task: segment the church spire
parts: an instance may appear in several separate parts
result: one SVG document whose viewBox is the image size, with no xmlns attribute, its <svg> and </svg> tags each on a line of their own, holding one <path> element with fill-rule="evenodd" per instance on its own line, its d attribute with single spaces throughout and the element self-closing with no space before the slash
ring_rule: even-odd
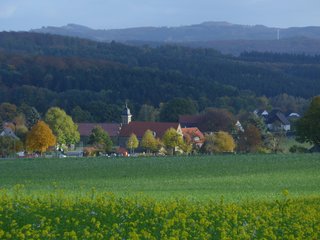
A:
<svg viewBox="0 0 320 240">
<path fill-rule="evenodd" d="M 127 105 L 127 101 L 125 104 L 125 108 L 122 112 L 121 116 L 122 120 L 122 124 L 129 124 L 131 122 L 132 118 L 132 116 L 130 110 Z"/>
</svg>

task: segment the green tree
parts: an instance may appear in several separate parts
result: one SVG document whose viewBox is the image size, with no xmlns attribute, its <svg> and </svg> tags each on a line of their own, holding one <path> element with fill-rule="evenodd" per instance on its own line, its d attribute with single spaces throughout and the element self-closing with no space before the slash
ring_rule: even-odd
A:
<svg viewBox="0 0 320 240">
<path fill-rule="evenodd" d="M 192 114 L 196 114 L 197 112 L 197 107 L 195 103 L 190 99 L 178 98 L 174 98 L 176 99 L 171 100 L 162 106 L 160 110 L 160 120 L 163 121 L 173 122 L 177 122 L 179 118 L 179 115 Z"/>
<path fill-rule="evenodd" d="M 2 103 L 0 106 L 0 117 L 1 117 L 3 121 L 8 122 L 12 121 L 17 114 L 17 109 L 16 105 L 8 103 Z"/>
<path fill-rule="evenodd" d="M 227 109 L 232 112 L 235 113 L 242 111 L 252 111 L 255 109 L 269 109 L 270 107 L 268 100 L 269 101 L 266 97 L 256 97 L 255 93 L 254 92 L 242 90 L 235 96 L 225 96 L 215 99 L 214 104 L 216 107 L 221 108 Z"/>
<path fill-rule="evenodd" d="M 141 147 L 147 150 L 148 153 L 155 151 L 155 150 L 157 147 L 158 142 L 154 136 L 153 132 L 151 130 L 147 130 L 144 134 L 140 143 Z"/>
<path fill-rule="evenodd" d="M 248 125 L 252 125 L 256 127 L 259 131 L 262 136 L 265 136 L 267 132 L 267 127 L 262 117 L 260 117 L 253 113 L 251 113 L 245 112 L 247 113 L 242 113 L 237 116 L 245 129 Z"/>
<path fill-rule="evenodd" d="M 45 116 L 45 122 L 49 125 L 57 139 L 57 143 L 60 145 L 66 145 L 73 144 L 79 142 L 80 138 L 80 134 L 79 134 L 77 125 L 74 123 L 71 117 L 67 115 L 65 111 L 57 107 L 51 107 L 47 112 Z"/>
<path fill-rule="evenodd" d="M 177 132 L 178 131 L 173 128 L 167 129 L 163 136 L 162 140 L 165 147 L 169 149 L 170 149 L 172 154 L 175 154 L 175 151 L 176 147 L 179 147 L 183 145 L 184 144 L 183 137 L 182 135 Z"/>
<path fill-rule="evenodd" d="M 129 148 L 130 149 L 130 153 L 133 153 L 135 149 L 139 146 L 139 142 L 135 134 L 131 134 L 131 135 L 127 141 L 126 145 L 128 149 Z"/>
<path fill-rule="evenodd" d="M 159 110 L 154 108 L 155 107 L 145 104 L 143 104 L 140 109 L 138 116 L 138 120 L 141 121 L 147 121 L 154 122 L 158 120 L 159 112 Z"/>
<path fill-rule="evenodd" d="M 89 138 L 89 143 L 94 145 L 98 150 L 105 152 L 110 152 L 112 149 L 113 144 L 107 132 L 100 126 L 95 126 L 92 130 L 90 135 Z"/>
<path fill-rule="evenodd" d="M 41 119 L 41 117 L 39 113 L 35 107 L 32 107 L 26 104 L 22 104 L 19 108 L 19 112 L 23 113 L 25 117 L 25 120 L 26 126 L 29 130 L 30 129 Z"/>
<path fill-rule="evenodd" d="M 160 140 L 162 139 L 156 138 L 156 141 L 152 150 L 152 151 L 156 153 L 160 151 L 163 146 L 163 142 Z"/>
<path fill-rule="evenodd" d="M 283 152 L 283 149 L 281 148 L 281 144 L 283 141 L 285 137 L 285 133 L 283 132 L 273 132 L 275 133 L 268 132 L 264 137 L 264 142 L 263 140 L 264 147 L 265 147 L 270 150 L 270 151 L 274 153 Z"/>
<path fill-rule="evenodd" d="M 206 153 L 210 153 L 210 154 L 215 152 L 214 143 L 215 145 L 215 138 L 213 134 L 206 134 L 205 137 L 205 141 L 203 145 L 201 150 Z"/>
<path fill-rule="evenodd" d="M 194 148 L 195 150 L 196 148 L 191 144 L 193 143 L 189 143 L 185 141 L 186 142 L 184 142 L 179 146 L 184 153 L 188 154 L 192 152 Z"/>
<path fill-rule="evenodd" d="M 220 131 L 231 132 L 233 129 L 236 122 L 234 117 L 232 113 L 225 109 L 209 108 L 210 109 L 206 109 L 206 110 L 200 122 L 200 123 L 199 127 L 201 131 L 206 132 L 215 132 Z"/>
<path fill-rule="evenodd" d="M 120 121 L 121 111 L 122 113 L 122 108 L 117 105 L 113 104 L 107 104 L 106 102 L 102 101 L 91 101 L 93 102 L 89 102 L 86 106 L 86 110 L 90 112 L 96 122 L 116 122 Z"/>
<path fill-rule="evenodd" d="M 54 146 L 56 143 L 56 138 L 52 132 L 50 128 L 46 123 L 42 121 L 38 121 L 31 129 L 26 138 L 26 147 L 28 151 L 37 151 L 41 153 L 41 154 L 47 150 L 49 146 Z"/>
<path fill-rule="evenodd" d="M 26 125 L 28 129 L 31 129 L 41 118 L 41 117 L 38 111 L 37 111 L 35 107 L 31 107 L 30 111 L 29 111 L 25 113 L 26 119 Z"/>
<path fill-rule="evenodd" d="M 289 95 L 285 93 L 271 98 L 271 103 L 274 109 L 275 108 L 279 109 L 283 112 L 288 112 L 286 113 L 294 112 L 302 114 L 307 108 L 309 103 L 309 101 L 303 98 L 292 96 Z"/>
<path fill-rule="evenodd" d="M 23 150 L 23 144 L 19 139 L 15 139 L 11 137 L 7 136 L 0 136 L 0 156 L 5 157 L 6 157 L 19 151 Z"/>
<path fill-rule="evenodd" d="M 4 123 L 1 117 L 0 118 L 0 133 L 2 133 L 4 129 L 4 125 L 3 127 Z"/>
<path fill-rule="evenodd" d="M 20 126 L 16 126 L 15 133 L 16 135 L 20 140 L 24 145 L 26 143 L 26 139 L 28 132 L 28 128 L 24 125 L 18 125 Z"/>
<path fill-rule="evenodd" d="M 77 106 L 71 110 L 71 115 L 74 121 L 78 123 L 87 122 L 92 122 L 93 120 L 93 118 L 90 112 L 82 109 L 81 107 Z"/>
<path fill-rule="evenodd" d="M 320 96 L 318 96 L 313 98 L 309 107 L 305 113 L 303 117 L 296 122 L 296 137 L 299 142 L 308 142 L 315 145 L 320 145 Z"/>
</svg>

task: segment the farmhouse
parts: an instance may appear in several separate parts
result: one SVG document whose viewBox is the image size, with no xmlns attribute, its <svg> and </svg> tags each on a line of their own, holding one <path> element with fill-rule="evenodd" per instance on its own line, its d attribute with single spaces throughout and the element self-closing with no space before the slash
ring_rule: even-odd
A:
<svg viewBox="0 0 320 240">
<path fill-rule="evenodd" d="M 19 139 L 11 128 L 6 125 L 5 125 L 2 132 L 0 134 L 1 137 L 10 137 L 17 140 Z"/>
<path fill-rule="evenodd" d="M 194 127 L 190 128 L 181 128 L 183 136 L 186 141 L 191 143 L 199 148 L 201 148 L 201 147 L 205 141 L 205 138 L 203 134 L 198 128 Z"/>
<path fill-rule="evenodd" d="M 273 131 L 289 131 L 291 130 L 291 126 L 290 122 L 281 111 L 277 110 L 273 110 L 268 116 L 265 121 L 267 126 L 268 130 Z"/>
</svg>

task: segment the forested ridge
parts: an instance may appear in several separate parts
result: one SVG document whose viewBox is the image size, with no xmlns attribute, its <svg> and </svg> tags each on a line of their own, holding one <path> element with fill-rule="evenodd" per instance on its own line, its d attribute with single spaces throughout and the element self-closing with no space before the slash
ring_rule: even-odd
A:
<svg viewBox="0 0 320 240">
<path fill-rule="evenodd" d="M 319 56 L 314 56 L 264 53 L 244 53 L 238 57 L 223 55 L 213 49 L 196 49 L 179 46 L 161 46 L 153 48 L 147 46 L 135 47 L 113 42 L 109 43 L 96 42 L 82 39 L 44 34 L 20 32 L 1 32 L 0 37 L 0 102 L 8 101 L 19 105 L 25 103 L 35 107 L 43 112 L 49 107 L 57 105 L 69 111 L 78 106 L 89 111 L 94 108 L 101 109 L 107 108 L 112 109 L 109 117 L 100 120 L 115 120 L 123 104 L 127 100 L 134 109 L 138 109 L 141 105 L 146 103 L 157 107 L 160 103 L 168 101 L 176 97 L 187 98 L 195 101 L 200 110 L 221 103 L 221 98 L 226 97 L 236 99 L 246 98 L 251 100 L 263 95 L 270 97 L 285 93 L 297 97 L 310 98 L 320 93 L 320 65 Z M 239 106 L 234 109 L 238 111 L 246 106 Z"/>
</svg>

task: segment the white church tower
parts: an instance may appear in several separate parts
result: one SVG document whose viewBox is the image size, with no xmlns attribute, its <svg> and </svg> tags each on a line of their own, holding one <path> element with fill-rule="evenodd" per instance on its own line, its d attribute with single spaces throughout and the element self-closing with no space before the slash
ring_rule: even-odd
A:
<svg viewBox="0 0 320 240">
<path fill-rule="evenodd" d="M 132 116 L 130 110 L 127 105 L 127 103 L 125 107 L 125 108 L 122 113 L 121 116 L 122 120 L 122 124 L 129 124 L 131 122 L 132 118 Z"/>
</svg>

